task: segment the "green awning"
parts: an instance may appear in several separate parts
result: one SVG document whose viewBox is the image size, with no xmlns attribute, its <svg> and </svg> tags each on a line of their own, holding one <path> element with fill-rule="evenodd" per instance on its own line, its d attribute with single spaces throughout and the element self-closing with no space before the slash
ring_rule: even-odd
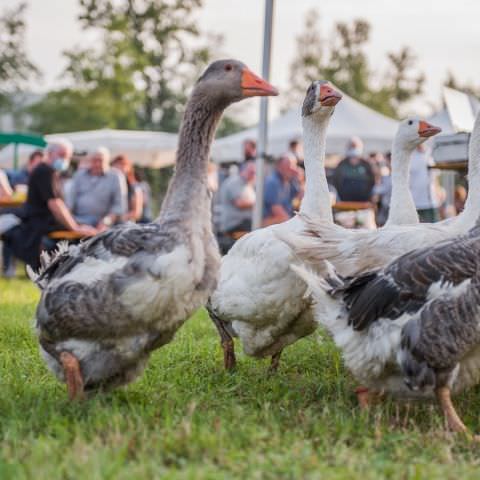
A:
<svg viewBox="0 0 480 480">
<path fill-rule="evenodd" d="M 15 133 L 0 133 L 0 145 L 14 144 L 14 169 L 17 169 L 18 165 L 18 144 L 24 144 L 31 145 L 41 147 L 46 147 L 47 143 L 43 136 L 38 135 L 19 133 L 13 132 Z"/>
</svg>

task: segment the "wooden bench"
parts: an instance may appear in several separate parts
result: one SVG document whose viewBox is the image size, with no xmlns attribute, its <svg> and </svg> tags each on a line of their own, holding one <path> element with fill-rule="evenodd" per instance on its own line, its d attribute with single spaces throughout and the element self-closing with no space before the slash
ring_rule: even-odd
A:
<svg viewBox="0 0 480 480">
<path fill-rule="evenodd" d="M 8 198 L 6 199 L 0 199 L 0 208 L 7 208 L 18 207 L 22 206 L 25 202 L 25 200 L 23 199 Z"/>
<path fill-rule="evenodd" d="M 332 208 L 337 211 L 353 211 L 366 210 L 374 208 L 374 204 L 370 202 L 362 202 L 344 201 L 340 201 L 333 204 Z"/>
<path fill-rule="evenodd" d="M 48 237 L 53 240 L 66 240 L 71 241 L 80 240 L 84 238 L 86 238 L 85 235 L 72 231 L 66 230 L 60 230 L 58 231 L 54 231 L 48 234 Z"/>
</svg>

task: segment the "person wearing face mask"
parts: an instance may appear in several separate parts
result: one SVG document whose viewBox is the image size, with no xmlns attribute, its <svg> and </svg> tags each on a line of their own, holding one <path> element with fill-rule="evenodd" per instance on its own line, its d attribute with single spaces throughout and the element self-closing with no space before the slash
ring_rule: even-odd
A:
<svg viewBox="0 0 480 480">
<path fill-rule="evenodd" d="M 352 137 L 347 145 L 346 157 L 339 163 L 335 170 L 333 177 L 333 183 L 336 190 L 341 201 L 365 202 L 371 200 L 373 189 L 375 185 L 375 175 L 371 165 L 367 161 L 362 158 L 363 150 L 363 144 L 359 137 Z"/>
<path fill-rule="evenodd" d="M 73 151 L 71 143 L 66 140 L 56 140 L 47 146 L 45 160 L 35 167 L 29 177 L 27 199 L 22 212 L 22 223 L 4 234 L 4 238 L 10 246 L 15 256 L 35 269 L 39 268 L 40 264 L 39 259 L 42 237 L 55 230 L 69 230 L 84 236 L 96 235 L 97 230 L 89 226 L 80 224 L 75 220 L 62 198 L 59 176 L 68 169 Z"/>
</svg>

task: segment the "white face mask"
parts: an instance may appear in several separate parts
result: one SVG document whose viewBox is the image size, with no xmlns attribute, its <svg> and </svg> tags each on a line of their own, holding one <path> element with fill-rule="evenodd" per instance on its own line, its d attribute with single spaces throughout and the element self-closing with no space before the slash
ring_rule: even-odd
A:
<svg viewBox="0 0 480 480">
<path fill-rule="evenodd" d="M 56 171 L 63 172 L 67 170 L 68 170 L 69 165 L 69 161 L 66 159 L 61 157 L 57 157 L 53 160 L 52 165 L 52 166 Z"/>
</svg>

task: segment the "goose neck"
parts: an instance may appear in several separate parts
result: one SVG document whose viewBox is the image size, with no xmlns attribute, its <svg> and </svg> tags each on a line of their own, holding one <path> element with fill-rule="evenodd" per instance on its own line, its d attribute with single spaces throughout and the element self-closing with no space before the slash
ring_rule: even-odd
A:
<svg viewBox="0 0 480 480">
<path fill-rule="evenodd" d="M 325 170 L 325 159 L 326 137 L 329 118 L 325 119 L 316 119 L 314 115 L 302 118 L 303 128 L 305 179 L 305 189 L 304 196 L 301 203 L 300 212 L 308 215 L 319 216 L 324 219 L 333 222 L 333 219 L 327 180 Z"/>
<path fill-rule="evenodd" d="M 175 216 L 188 217 L 195 213 L 198 208 L 204 208 L 210 201 L 210 196 L 207 185 L 208 169 L 208 164 L 210 153 L 210 149 L 218 123 L 224 110 L 227 105 L 214 105 L 205 97 L 194 93 L 187 104 L 180 132 L 176 158 L 175 171 L 168 188 L 158 220 L 163 219 L 167 215 L 175 211 Z"/>
<path fill-rule="evenodd" d="M 394 142 L 392 150 L 392 161 L 391 170 L 392 188 L 390 206 L 388 218 L 386 225 L 392 224 L 396 225 L 407 224 L 413 224 L 418 223 L 418 216 L 412 194 L 409 187 L 411 154 L 412 155 L 414 148 L 408 147 L 397 142 Z"/>
<path fill-rule="evenodd" d="M 468 194 L 464 210 L 462 216 L 475 217 L 471 220 L 475 220 L 479 213 L 480 199 L 480 114 L 478 114 L 471 135 L 469 147 L 468 172 Z"/>
</svg>

